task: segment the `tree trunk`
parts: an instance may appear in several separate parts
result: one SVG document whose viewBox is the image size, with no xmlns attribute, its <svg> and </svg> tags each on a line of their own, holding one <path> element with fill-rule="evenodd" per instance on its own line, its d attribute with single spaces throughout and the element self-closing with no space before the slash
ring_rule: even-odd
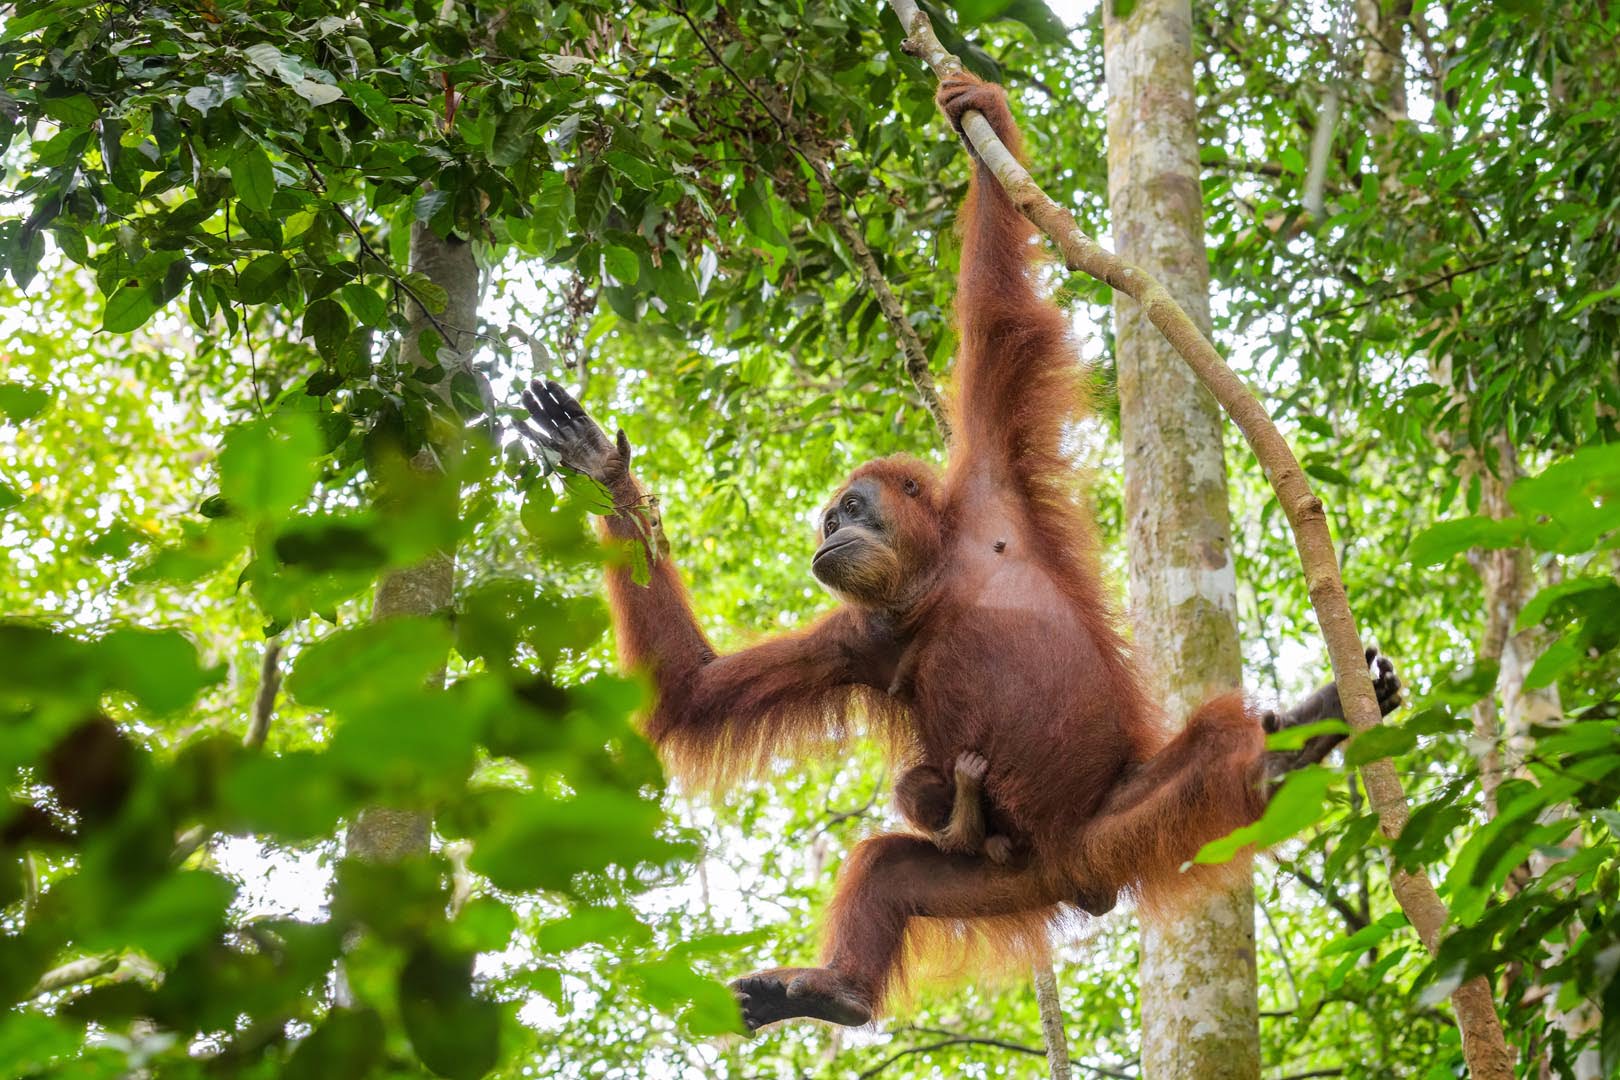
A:
<svg viewBox="0 0 1620 1080">
<path fill-rule="evenodd" d="M 1241 674 L 1222 424 L 1217 403 L 1135 301 L 1116 293 L 1117 358 L 1135 647 L 1155 696 L 1178 722 L 1207 697 L 1239 686 Z M 1141 0 L 1126 19 L 1106 18 L 1104 39 L 1108 92 L 1108 179 L 1112 229 L 1118 254 L 1158 278 L 1208 335 L 1210 324 L 1188 0 Z M 1142 939 L 1143 1074 L 1156 1078 L 1247 1078 L 1260 1076 L 1253 896 L 1247 886 L 1213 898 L 1172 926 L 1144 928 Z"/>
<path fill-rule="evenodd" d="M 446 337 L 436 357 L 446 371 L 446 383 L 455 372 L 468 369 L 476 347 L 475 328 L 483 284 L 469 244 L 456 238 L 442 239 L 424 224 L 416 223 L 411 236 L 411 269 L 424 275 L 449 294 L 444 312 L 431 317 L 413 298 L 406 302 L 410 328 L 400 350 L 403 364 L 426 366 L 420 339 L 425 330 Z M 455 570 L 453 551 L 440 551 L 418 564 L 386 574 L 377 590 L 372 616 L 375 621 L 402 615 L 434 615 L 452 607 Z M 387 862 L 426 852 L 430 846 L 431 814 L 427 808 L 413 809 L 374 807 L 362 811 L 347 830 L 348 853 L 363 859 Z M 438 453 L 427 445 L 410 460 L 412 473 L 434 473 L 442 468 Z M 432 679 L 441 686 L 445 675 L 441 669 Z"/>
<path fill-rule="evenodd" d="M 1072 1071 L 1064 1024 L 1060 994 L 1052 964 L 1043 960 L 1034 967 L 1033 978 L 1051 1080 L 1071 1080 Z"/>
</svg>

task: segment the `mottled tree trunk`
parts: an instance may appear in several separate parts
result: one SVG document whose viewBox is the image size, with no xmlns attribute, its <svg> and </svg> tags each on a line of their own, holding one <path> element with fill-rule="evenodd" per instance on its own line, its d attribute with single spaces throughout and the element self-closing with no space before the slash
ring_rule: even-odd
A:
<svg viewBox="0 0 1620 1080">
<path fill-rule="evenodd" d="M 1238 686 L 1241 670 L 1221 417 L 1217 404 L 1136 302 L 1116 293 L 1117 358 L 1135 647 L 1156 697 L 1178 722 L 1206 697 Z M 1125 18 L 1104 21 L 1108 103 L 1110 213 L 1116 251 L 1160 280 L 1208 334 L 1208 271 L 1204 237 L 1188 0 L 1141 0 Z M 1143 1075 L 1159 1078 L 1247 1078 L 1260 1076 L 1253 897 L 1249 887 L 1214 897 L 1172 926 L 1144 928 L 1142 944 Z"/>
<path fill-rule="evenodd" d="M 456 238 L 442 239 L 420 222 L 412 229 L 411 269 L 424 275 L 449 294 L 444 312 L 432 317 L 412 298 L 406 308 L 411 327 L 400 349 L 403 364 L 426 366 L 420 339 L 425 330 L 446 338 L 436 357 L 446 372 L 446 385 L 451 374 L 467 368 L 476 347 L 475 329 L 482 282 L 469 244 Z M 391 572 L 381 581 L 374 601 L 373 620 L 403 615 L 431 615 L 448 610 L 453 603 L 454 551 L 440 551 L 416 565 Z M 412 809 L 373 807 L 361 812 L 347 830 L 348 853 L 368 860 L 393 861 L 429 850 L 432 813 L 426 808 Z M 411 474 L 431 474 L 441 469 L 440 458 L 430 444 L 411 459 Z M 440 670 L 433 679 L 442 685 L 444 673 Z"/>
</svg>

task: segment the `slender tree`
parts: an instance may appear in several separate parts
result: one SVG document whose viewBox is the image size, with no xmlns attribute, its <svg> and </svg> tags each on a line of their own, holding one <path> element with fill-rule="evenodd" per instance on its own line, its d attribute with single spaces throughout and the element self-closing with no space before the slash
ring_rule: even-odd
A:
<svg viewBox="0 0 1620 1080">
<path fill-rule="evenodd" d="M 1218 405 L 1133 298 L 1115 294 L 1116 355 L 1135 650 L 1170 718 L 1180 720 L 1211 695 L 1240 686 L 1241 666 L 1221 415 Z M 1210 325 L 1189 2 L 1185 0 L 1142 0 L 1121 19 L 1110 6 L 1103 18 L 1108 111 L 1108 194 L 1113 235 L 1119 255 L 1155 275 L 1208 336 Z M 1143 926 L 1140 977 L 1144 1074 L 1164 1078 L 1259 1077 L 1259 1043 L 1253 893 L 1247 884 L 1209 900 L 1172 924 Z"/>
</svg>

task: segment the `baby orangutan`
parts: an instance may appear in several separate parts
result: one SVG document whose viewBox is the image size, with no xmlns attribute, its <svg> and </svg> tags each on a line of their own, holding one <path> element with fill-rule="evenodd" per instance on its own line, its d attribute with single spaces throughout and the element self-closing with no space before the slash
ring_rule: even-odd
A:
<svg viewBox="0 0 1620 1080">
<path fill-rule="evenodd" d="M 1007 826 L 993 820 L 1000 817 L 985 791 L 984 782 L 990 764 L 982 754 L 966 750 L 956 757 L 950 778 L 930 765 L 915 765 L 905 770 L 895 783 L 896 799 L 902 816 L 946 854 L 983 858 L 997 867 L 1010 866 L 1028 854 L 1027 844 L 1016 844 Z M 1103 915 L 1117 903 L 1117 891 L 1077 882 L 1070 902 L 1091 915 Z"/>
<path fill-rule="evenodd" d="M 1012 862 L 1014 850 L 1011 838 L 1000 833 L 987 835 L 989 826 L 983 783 L 989 764 L 985 756 L 973 751 L 963 751 L 955 760 L 952 780 L 946 781 L 930 766 L 914 766 L 901 775 L 896 786 L 900 808 L 907 821 L 927 834 L 940 850 L 949 854 L 982 855 L 995 865 L 1004 866 Z"/>
</svg>

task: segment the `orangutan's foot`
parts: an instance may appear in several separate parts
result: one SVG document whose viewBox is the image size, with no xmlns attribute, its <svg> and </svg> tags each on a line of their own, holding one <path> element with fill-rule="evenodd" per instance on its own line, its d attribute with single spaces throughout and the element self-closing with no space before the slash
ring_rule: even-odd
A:
<svg viewBox="0 0 1620 1080">
<path fill-rule="evenodd" d="M 769 1024 L 800 1017 L 820 1020 L 843 1026 L 861 1026 L 872 1020 L 872 1009 L 862 996 L 839 975 L 827 968 L 775 968 L 743 977 L 730 984 L 750 1030 L 755 1031 Z"/>
<path fill-rule="evenodd" d="M 1084 885 L 1077 889 L 1074 901 L 1075 905 L 1092 916 L 1102 916 L 1116 907 L 1118 895 L 1116 890 L 1100 886 Z"/>
</svg>

